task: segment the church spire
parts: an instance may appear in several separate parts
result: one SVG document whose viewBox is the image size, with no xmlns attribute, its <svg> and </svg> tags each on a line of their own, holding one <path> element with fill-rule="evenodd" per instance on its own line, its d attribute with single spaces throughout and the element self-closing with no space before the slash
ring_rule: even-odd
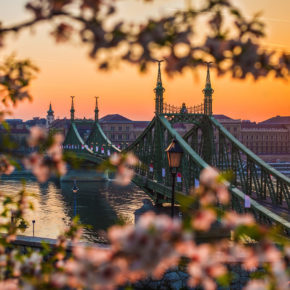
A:
<svg viewBox="0 0 290 290">
<path fill-rule="evenodd" d="M 75 111 L 74 106 L 74 100 L 75 96 L 71 96 L 72 101 L 71 106 L 71 111 L 70 109 L 71 117 L 71 121 L 73 121 L 75 116 L 74 115 Z"/>
<path fill-rule="evenodd" d="M 50 116 L 54 114 L 54 111 L 52 109 L 51 103 L 50 101 L 49 110 L 47 112 L 49 116 L 50 114 Z"/>
<path fill-rule="evenodd" d="M 96 99 L 95 112 L 95 122 L 97 122 L 99 118 L 99 113 L 98 102 L 98 98 L 100 98 L 96 96 L 95 99 Z"/>
<path fill-rule="evenodd" d="M 204 96 L 204 114 L 207 115 L 212 115 L 212 95 L 214 91 L 212 88 L 211 84 L 210 75 L 210 68 L 211 62 L 206 62 L 207 68 L 207 73 L 205 87 L 203 90 Z"/>
<path fill-rule="evenodd" d="M 155 114 L 159 114 L 163 113 L 163 94 L 165 90 L 162 85 L 161 70 L 161 62 L 163 62 L 163 60 L 156 60 L 158 63 L 158 72 L 156 88 L 154 89 L 155 93 Z"/>
<path fill-rule="evenodd" d="M 54 111 L 52 109 L 51 103 L 50 101 L 49 110 L 47 111 L 46 122 L 46 127 L 49 128 L 50 128 L 54 120 Z"/>
</svg>

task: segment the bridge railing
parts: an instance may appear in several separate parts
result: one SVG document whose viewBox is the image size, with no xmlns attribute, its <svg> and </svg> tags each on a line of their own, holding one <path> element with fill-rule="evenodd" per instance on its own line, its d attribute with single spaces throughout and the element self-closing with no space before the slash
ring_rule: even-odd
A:
<svg viewBox="0 0 290 290">
<path fill-rule="evenodd" d="M 231 208 L 239 213 L 252 213 L 258 223 L 268 226 L 278 226 L 281 230 L 281 232 L 287 236 L 290 236 L 290 222 L 279 216 L 266 208 L 253 199 L 250 198 L 250 208 L 245 208 L 244 203 L 245 205 L 245 194 L 236 187 L 230 187 L 229 190 L 231 194 Z"/>
<path fill-rule="evenodd" d="M 196 105 L 191 107 L 181 106 L 176 106 L 165 103 L 163 105 L 163 114 L 178 114 L 182 113 L 195 114 L 203 114 L 204 112 L 204 104 Z"/>
<path fill-rule="evenodd" d="M 270 166 L 240 142 L 229 132 L 214 118 L 210 117 L 212 123 L 218 137 L 218 142 L 214 145 L 215 152 L 213 158 L 213 164 L 222 170 L 232 170 L 234 173 L 234 184 L 242 189 L 242 191 L 258 200 L 262 200 L 270 206 L 276 206 L 287 209 L 289 214 L 290 202 L 290 179 Z"/>
</svg>

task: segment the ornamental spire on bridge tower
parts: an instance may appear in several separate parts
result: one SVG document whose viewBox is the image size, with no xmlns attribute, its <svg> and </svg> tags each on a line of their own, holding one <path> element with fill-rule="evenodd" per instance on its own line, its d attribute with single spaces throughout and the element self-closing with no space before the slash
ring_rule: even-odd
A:
<svg viewBox="0 0 290 290">
<path fill-rule="evenodd" d="M 71 106 L 71 111 L 70 109 L 71 117 L 71 121 L 73 121 L 75 116 L 74 115 L 75 111 L 74 106 L 74 100 L 72 100 L 76 97 L 75 96 L 71 96 L 72 101 Z"/>
<path fill-rule="evenodd" d="M 155 95 L 155 114 L 162 114 L 163 112 L 163 94 L 165 90 L 162 85 L 161 70 L 161 62 L 165 61 L 163 60 L 156 60 L 157 63 L 158 61 L 158 72 L 156 88 L 154 89 Z"/>
<path fill-rule="evenodd" d="M 96 99 L 95 112 L 95 122 L 98 122 L 99 116 L 98 100 L 98 98 L 100 97 L 96 96 L 95 99 Z"/>
<path fill-rule="evenodd" d="M 203 89 L 204 97 L 204 114 L 207 115 L 212 115 L 212 95 L 214 91 L 211 86 L 210 73 L 210 68 L 211 62 L 206 62 L 207 68 L 207 72 L 205 88 Z"/>
</svg>

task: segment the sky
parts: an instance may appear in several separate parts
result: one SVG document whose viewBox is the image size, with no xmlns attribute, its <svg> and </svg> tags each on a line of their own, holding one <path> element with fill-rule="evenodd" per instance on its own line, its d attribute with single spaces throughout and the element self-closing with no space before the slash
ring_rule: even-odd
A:
<svg viewBox="0 0 290 290">
<path fill-rule="evenodd" d="M 33 96 L 33 102 L 24 101 L 13 109 L 13 117 L 26 120 L 36 116 L 45 117 L 50 101 L 56 117 L 69 117 L 70 103 L 70 95 L 76 96 L 75 100 L 76 118 L 93 118 L 95 101 L 94 96 L 99 96 L 100 116 L 117 113 L 133 120 L 151 120 L 154 113 L 154 89 L 156 82 L 157 66 L 152 64 L 146 73 L 139 73 L 138 68 L 132 65 L 122 64 L 111 72 L 101 72 L 97 70 L 95 62 L 89 58 L 87 48 L 75 42 L 63 44 L 56 44 L 49 34 L 52 29 L 51 24 L 42 24 L 32 30 L 26 30 L 16 35 L 11 35 L 7 38 L 4 49 L 0 49 L 0 61 L 14 51 L 19 58 L 29 58 L 41 69 L 36 78 L 29 89 Z M 250 78 L 244 81 L 234 80 L 228 75 L 219 78 L 213 71 L 211 78 L 214 90 L 213 101 L 213 114 L 224 114 L 237 119 L 244 119 L 258 122 L 277 115 L 285 116 L 290 115 L 290 80 L 278 80 L 270 77 L 256 81 Z M 289 39 L 290 20 L 289 16 L 290 0 L 232 0 L 246 15 L 250 16 L 257 12 L 262 11 L 262 18 L 266 24 L 267 37 L 263 41 L 263 45 L 269 47 L 290 52 L 290 37 Z M 163 72 L 163 85 L 165 89 L 165 102 L 175 105 L 180 105 L 184 102 L 189 106 L 202 103 L 203 99 L 202 91 L 205 81 L 205 70 L 199 69 L 193 73 L 189 70 L 182 74 L 169 78 Z M 136 21 L 140 21 L 149 15 L 158 15 L 183 6 L 184 1 L 168 0 L 156 0 L 154 4 L 143 4 L 141 0 L 122 0 L 120 7 L 120 15 L 126 15 Z M 20 22 L 25 19 L 29 19 L 30 15 L 25 11 L 24 7 L 27 0 L 0 0 L 0 21 L 4 24 L 11 24 Z"/>
</svg>

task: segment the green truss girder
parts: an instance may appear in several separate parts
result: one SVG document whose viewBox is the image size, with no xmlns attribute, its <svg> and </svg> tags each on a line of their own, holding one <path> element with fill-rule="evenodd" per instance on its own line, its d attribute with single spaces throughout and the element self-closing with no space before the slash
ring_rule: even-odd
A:
<svg viewBox="0 0 290 290">
<path fill-rule="evenodd" d="M 118 148 L 114 146 L 104 133 L 99 123 L 100 122 L 94 122 L 89 136 L 85 142 L 81 137 L 79 133 L 76 125 L 76 121 L 72 120 L 71 124 L 65 139 L 63 146 L 64 150 L 74 152 L 78 154 L 89 154 L 96 155 L 100 160 L 111 155 L 112 153 L 117 152 L 122 152 Z"/>
<path fill-rule="evenodd" d="M 64 141 L 63 144 L 64 151 L 65 150 L 76 150 L 74 151 L 79 152 L 82 150 L 82 146 L 86 145 L 85 144 L 78 131 L 75 123 L 73 122 L 72 121 L 68 131 Z"/>
<path fill-rule="evenodd" d="M 119 149 L 111 143 L 111 142 L 107 137 L 103 131 L 98 121 L 95 121 L 90 133 L 86 141 L 86 143 L 89 147 L 90 149 L 92 146 L 93 150 L 92 151 L 96 154 L 108 156 L 109 151 L 109 155 L 115 152 L 120 152 L 120 149 Z M 102 149 L 103 147 L 104 154 L 102 154 Z"/>
<path fill-rule="evenodd" d="M 290 210 L 290 179 L 270 166 L 246 147 L 231 134 L 213 117 L 209 117 L 211 120 L 213 125 L 218 131 L 223 140 L 230 144 L 231 152 L 227 152 L 229 156 L 228 159 L 233 157 L 233 148 L 237 152 L 238 156 L 237 160 L 239 169 L 240 183 L 241 188 L 249 195 L 255 196 L 256 199 L 270 199 L 273 204 L 277 206 L 286 207 Z M 221 147 L 225 149 L 226 147 L 224 142 Z M 244 160 L 240 157 L 244 155 Z M 220 149 L 218 153 L 222 153 Z M 230 165 L 229 169 L 233 169 Z M 243 170 L 240 169 L 243 165 Z"/>
</svg>

